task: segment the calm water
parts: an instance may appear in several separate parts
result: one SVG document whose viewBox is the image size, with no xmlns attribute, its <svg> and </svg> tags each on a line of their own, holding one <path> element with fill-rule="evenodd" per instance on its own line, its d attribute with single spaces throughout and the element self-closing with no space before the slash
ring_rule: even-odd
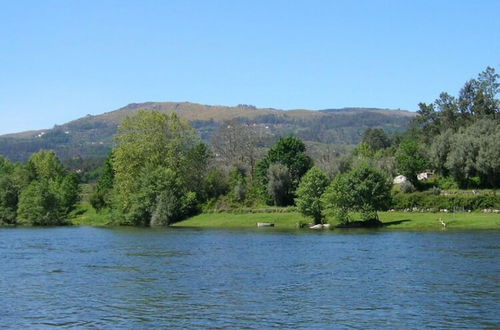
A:
<svg viewBox="0 0 500 330">
<path fill-rule="evenodd" d="M 281 232 L 275 230 L 245 231 L 171 229 L 112 229 L 75 227 L 71 228 L 46 228 L 0 229 L 0 327 L 15 328 L 67 327 L 104 328 L 210 327 L 281 328 L 329 328 L 336 327 L 381 328 L 461 327 L 476 328 L 500 328 L 500 232 L 436 232 L 432 233 L 350 232 L 339 233 Z"/>
</svg>

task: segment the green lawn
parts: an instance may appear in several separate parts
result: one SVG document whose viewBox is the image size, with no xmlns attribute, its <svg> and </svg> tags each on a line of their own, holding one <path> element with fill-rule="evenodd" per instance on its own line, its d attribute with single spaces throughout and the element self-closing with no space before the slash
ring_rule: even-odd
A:
<svg viewBox="0 0 500 330">
<path fill-rule="evenodd" d="M 500 214 L 484 213 L 475 212 L 467 213 L 421 213 L 399 212 L 380 212 L 379 216 L 381 220 L 386 226 L 385 228 L 389 230 L 440 230 L 444 228 L 437 219 L 441 218 L 446 224 L 446 229 L 500 229 Z"/>
<path fill-rule="evenodd" d="M 70 222 L 74 225 L 91 226 L 104 226 L 109 225 L 110 221 L 110 217 L 108 212 L 102 211 L 104 212 L 97 213 L 93 207 L 87 202 L 81 202 L 74 211 L 70 215 L 70 219 L 69 217 Z"/>
<path fill-rule="evenodd" d="M 172 226 L 215 228 L 255 228 L 258 221 L 259 222 L 270 222 L 275 224 L 275 228 L 288 229 L 292 229 L 297 228 L 299 223 L 307 223 L 311 221 L 295 211 L 288 213 L 248 213 L 242 214 L 220 213 L 201 214 L 175 224 Z"/>
<path fill-rule="evenodd" d="M 437 219 L 441 218 L 447 224 L 446 229 L 500 229 L 500 214 L 472 213 L 418 213 L 396 212 L 380 212 L 379 215 L 381 221 L 386 225 L 382 230 L 440 230 L 444 228 Z M 256 222 L 271 222 L 275 224 L 275 228 L 290 229 L 297 228 L 299 223 L 306 223 L 311 222 L 311 219 L 306 218 L 296 212 L 288 213 L 258 213 L 236 214 L 225 213 L 205 214 L 201 214 L 175 224 L 174 226 L 209 228 L 256 228 Z"/>
<path fill-rule="evenodd" d="M 445 229 L 495 229 L 500 230 L 500 214 L 474 212 L 470 213 L 424 213 L 402 212 L 379 212 L 380 220 L 386 225 L 382 230 L 402 230 L 407 231 L 418 230 L 442 230 L 444 226 L 438 221 L 439 217 L 447 224 Z M 175 227 L 218 228 L 256 228 L 257 222 L 269 222 L 274 223 L 276 229 L 296 229 L 301 224 L 312 222 L 312 219 L 304 217 L 298 212 L 254 212 L 236 214 L 230 213 L 204 213 L 174 224 Z M 70 220 L 73 225 L 100 226 L 110 225 L 111 220 L 109 212 L 97 213 L 88 202 L 82 202 L 72 214 Z M 354 221 L 357 215 L 353 215 Z M 329 221 L 334 225 L 334 221 Z"/>
</svg>

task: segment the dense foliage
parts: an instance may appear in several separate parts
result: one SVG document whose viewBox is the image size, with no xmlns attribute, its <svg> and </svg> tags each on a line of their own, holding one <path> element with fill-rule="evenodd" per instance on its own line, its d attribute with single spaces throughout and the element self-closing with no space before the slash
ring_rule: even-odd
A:
<svg viewBox="0 0 500 330">
<path fill-rule="evenodd" d="M 202 189 L 208 158 L 208 150 L 198 139 L 192 127 L 174 114 L 170 115 L 165 115 L 155 111 L 140 111 L 133 116 L 126 118 L 119 127 L 112 159 L 114 172 L 113 193 L 113 208 L 117 221 L 121 224 L 138 225 L 159 225 L 168 224 L 180 220 L 195 211 L 197 203 L 202 196 Z"/>
<path fill-rule="evenodd" d="M 420 104 L 420 110 L 407 131 L 399 132 L 381 123 L 357 134 L 358 145 L 349 149 L 318 143 L 305 143 L 301 138 L 329 141 L 331 137 L 324 137 L 333 131 L 324 125 L 339 125 L 331 121 L 327 111 L 317 113 L 323 120 L 313 123 L 317 131 L 299 130 L 297 134 L 279 138 L 274 128 L 252 123 L 244 118 L 224 122 L 220 125 L 211 120 L 213 132 L 203 136 L 212 138 L 212 146 L 205 145 L 192 126 L 175 114 L 167 115 L 155 110 L 141 110 L 123 120 L 118 129 L 114 147 L 102 167 L 100 158 L 84 159 L 73 156 L 63 165 L 52 150 L 33 153 L 26 164 L 13 163 L 0 156 L 0 224 L 54 225 L 64 223 L 78 200 L 78 181 L 93 182 L 99 176 L 90 199 L 91 205 L 98 211 L 105 209 L 112 214 L 114 222 L 124 225 L 167 225 L 183 219 L 200 210 L 217 211 L 268 205 L 283 206 L 295 205 L 302 214 L 313 219 L 316 224 L 322 223 L 326 215 L 331 215 L 344 224 L 350 222 L 354 211 L 360 214 L 363 221 L 378 222 L 377 211 L 392 207 L 398 209 L 486 209 L 499 207 L 495 189 L 500 187 L 500 108 L 498 75 L 489 67 L 477 77 L 467 82 L 456 97 L 443 92 L 433 104 Z M 301 117 L 269 113 L 260 119 L 282 128 Z M 59 128 L 39 138 L 71 142 L 72 136 Z M 492 192 L 450 193 L 461 188 L 493 188 Z M 92 130 L 100 125 L 92 117 L 80 123 L 87 123 Z M 363 120 L 352 114 L 338 114 L 345 120 Z M 393 186 L 390 181 L 398 175 L 402 181 Z M 69 172 L 68 166 L 81 175 Z M 198 129 L 203 123 L 195 122 Z"/>
<path fill-rule="evenodd" d="M 349 212 L 360 212 L 362 220 L 367 221 L 378 221 L 377 211 L 387 209 L 391 203 L 391 184 L 387 177 L 380 171 L 366 164 L 364 164 L 348 172 L 338 175 L 327 188 L 322 199 L 324 206 L 325 212 L 332 215 L 343 224 L 349 222 Z"/>
<path fill-rule="evenodd" d="M 313 167 L 305 174 L 301 181 L 296 193 L 297 197 L 295 200 L 298 210 L 305 216 L 311 216 L 314 220 L 315 224 L 321 223 L 323 219 L 323 205 L 321 202 L 321 198 L 329 183 L 327 176 L 322 171 L 316 167 Z"/>
<path fill-rule="evenodd" d="M 459 93 L 458 98 L 443 92 L 433 104 L 420 103 L 420 109 L 409 133 L 422 145 L 427 152 L 425 156 L 429 162 L 432 169 L 441 176 L 453 178 L 459 187 L 489 187 L 496 188 L 500 187 L 500 144 L 499 140 L 500 116 L 500 101 L 498 97 L 500 90 L 499 76 L 493 68 L 489 67 L 476 78 L 467 81 Z"/>
<path fill-rule="evenodd" d="M 266 191 L 268 196 L 275 205 L 285 206 L 286 205 L 292 205 L 294 201 L 295 193 L 301 178 L 312 166 L 313 161 L 306 153 L 306 147 L 302 140 L 294 136 L 288 136 L 277 141 L 269 150 L 266 156 L 257 164 L 257 173 L 263 188 L 267 187 Z M 273 164 L 281 164 L 282 167 L 272 167 Z M 286 175 L 282 172 L 287 171 Z"/>
<path fill-rule="evenodd" d="M 68 214 L 74 209 L 79 197 L 79 186 L 76 174 L 67 172 L 53 151 L 43 150 L 32 155 L 26 164 L 14 164 L 0 157 L 0 224 L 52 225 L 65 224 Z"/>
</svg>

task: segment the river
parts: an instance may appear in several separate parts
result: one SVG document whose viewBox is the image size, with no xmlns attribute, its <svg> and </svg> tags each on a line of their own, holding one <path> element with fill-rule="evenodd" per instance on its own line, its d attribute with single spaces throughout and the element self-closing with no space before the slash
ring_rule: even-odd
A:
<svg viewBox="0 0 500 330">
<path fill-rule="evenodd" d="M 0 228 L 0 327 L 15 328 L 71 327 L 98 328 L 294 328 L 420 328 L 425 327 L 470 328 L 499 328 L 500 322 L 500 231 L 389 232 L 352 230 L 327 232 L 260 230 L 214 230 L 122 228 L 61 227 L 57 228 Z"/>
</svg>

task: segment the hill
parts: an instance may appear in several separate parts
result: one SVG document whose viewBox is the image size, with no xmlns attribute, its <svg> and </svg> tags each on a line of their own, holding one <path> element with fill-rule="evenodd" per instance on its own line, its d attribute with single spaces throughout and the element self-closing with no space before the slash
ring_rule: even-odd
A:
<svg viewBox="0 0 500 330">
<path fill-rule="evenodd" d="M 378 127 L 390 132 L 404 130 L 415 114 L 409 111 L 371 108 L 354 108 L 330 109 L 315 111 L 303 109 L 289 110 L 282 110 L 270 108 L 259 108 L 249 105 L 240 105 L 233 107 L 204 105 L 186 102 L 148 102 L 144 103 L 133 103 L 117 110 L 98 115 L 89 115 L 61 125 L 57 125 L 50 129 L 25 132 L 0 136 L 0 153 L 13 161 L 25 161 L 32 153 L 42 149 L 54 149 L 63 160 L 75 157 L 90 158 L 106 156 L 112 146 L 113 138 L 119 124 L 125 117 L 134 113 L 140 109 L 157 110 L 163 113 L 176 113 L 181 117 L 189 120 L 205 142 L 209 142 L 212 135 L 225 120 L 236 120 L 245 123 L 258 125 L 270 132 L 269 136 L 277 137 L 293 133 L 308 143 L 332 144 L 346 146 L 358 143 L 364 130 L 370 127 Z"/>
</svg>

